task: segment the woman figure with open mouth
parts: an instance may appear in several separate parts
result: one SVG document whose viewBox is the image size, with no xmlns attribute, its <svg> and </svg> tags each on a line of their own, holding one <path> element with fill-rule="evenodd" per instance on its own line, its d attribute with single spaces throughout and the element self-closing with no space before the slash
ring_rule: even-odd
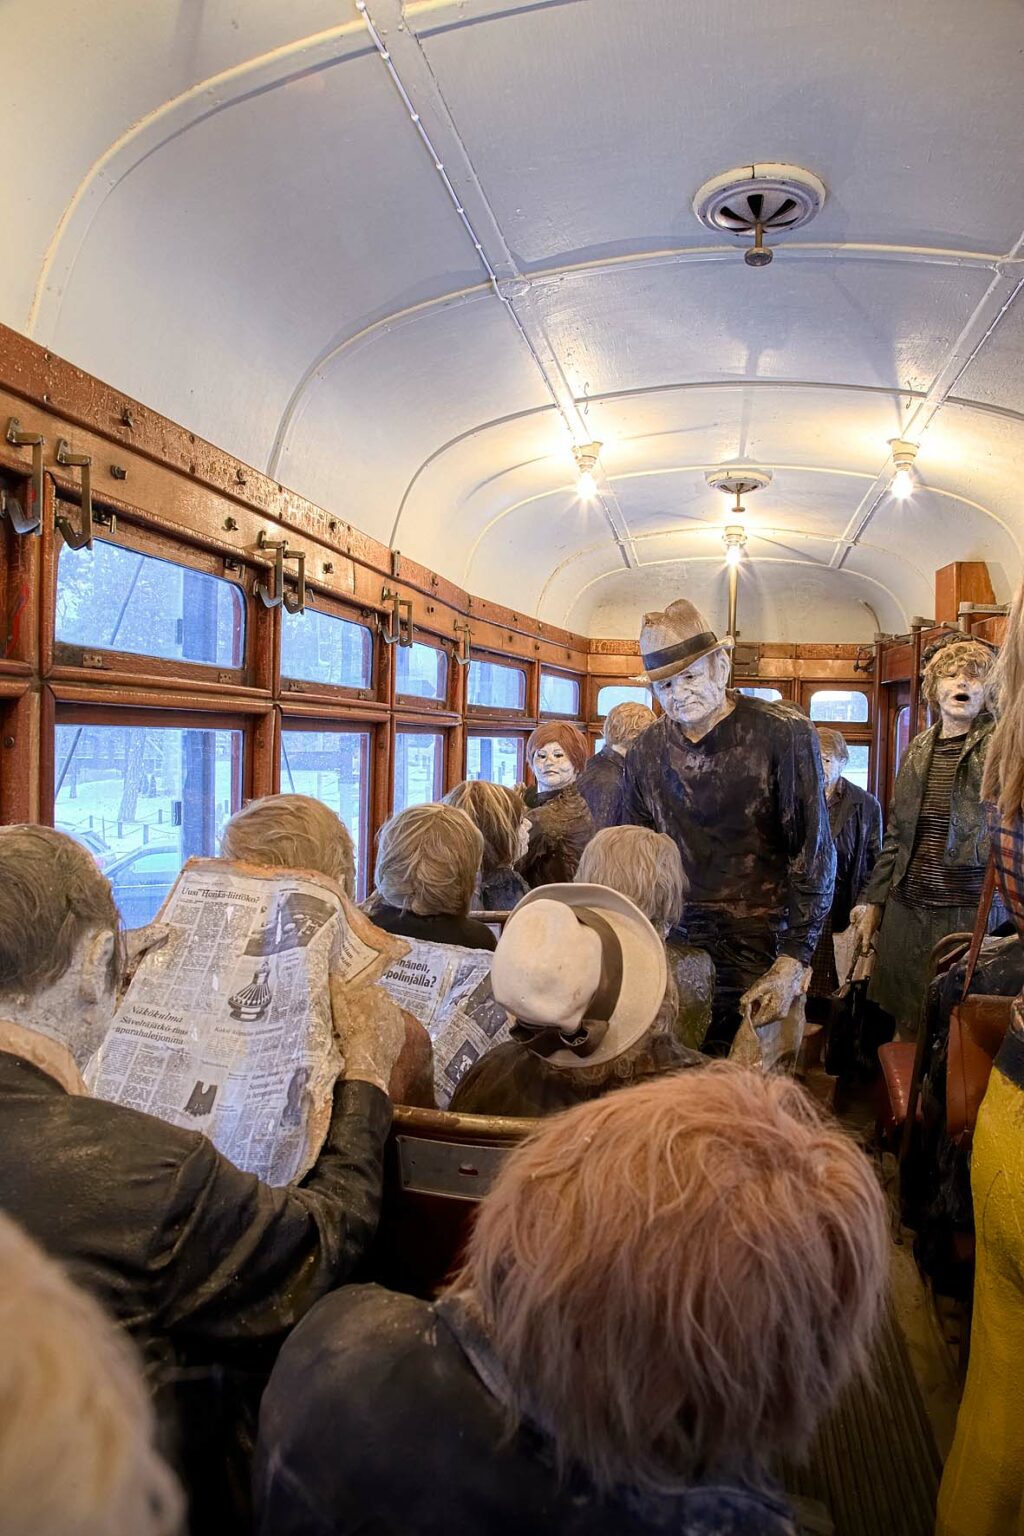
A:
<svg viewBox="0 0 1024 1536">
<path fill-rule="evenodd" d="M 995 722 L 987 707 L 987 682 L 995 655 L 987 645 L 955 633 L 940 640 L 931 650 L 923 675 L 923 696 L 940 719 L 911 741 L 900 764 L 880 856 L 851 916 L 865 950 L 877 936 L 877 957 L 868 997 L 893 1016 L 903 1039 L 916 1036 L 929 978 L 929 960 L 934 945 L 949 933 L 973 929 L 989 854 L 989 833 L 980 794 L 985 758 Z M 990 917 L 990 927 L 1001 914 Z"/>
</svg>

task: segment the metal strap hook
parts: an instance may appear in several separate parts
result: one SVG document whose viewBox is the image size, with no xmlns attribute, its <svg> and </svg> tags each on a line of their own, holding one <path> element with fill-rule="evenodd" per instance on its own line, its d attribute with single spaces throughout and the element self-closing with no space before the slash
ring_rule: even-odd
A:
<svg viewBox="0 0 1024 1536">
<path fill-rule="evenodd" d="M 43 502 L 43 451 L 44 439 L 41 434 L 22 432 L 19 419 L 11 417 L 8 422 L 4 440 L 14 446 L 32 447 L 32 466 L 26 507 L 24 511 L 15 497 L 8 495 L 4 497 L 4 509 L 17 533 L 24 535 L 40 532 Z"/>
<path fill-rule="evenodd" d="M 280 588 L 285 609 L 291 614 L 301 613 L 305 610 L 306 596 L 305 567 L 306 551 L 290 550 L 286 543 L 281 553 L 283 558 L 296 561 L 296 587 L 293 592 L 284 585 Z"/>
<path fill-rule="evenodd" d="M 78 531 L 64 514 L 56 513 L 55 524 L 66 545 L 75 551 L 84 548 L 91 550 L 93 543 L 93 516 L 91 486 L 91 456 L 71 453 L 69 442 L 60 438 L 56 444 L 55 460 L 60 467 L 78 467 L 81 471 L 81 526 Z"/>
<path fill-rule="evenodd" d="M 414 640 L 414 630 L 411 600 L 401 598 L 400 593 L 384 587 L 381 602 L 391 607 L 387 623 L 379 622 L 380 635 L 386 645 L 398 645 L 404 648 L 412 647 Z"/>
<path fill-rule="evenodd" d="M 471 661 L 471 628 L 468 622 L 456 619 L 453 627 L 459 638 L 457 649 L 453 652 L 456 663 L 461 666 L 468 666 Z"/>
<path fill-rule="evenodd" d="M 284 589 L 284 562 L 285 541 L 272 541 L 267 538 L 265 531 L 261 529 L 258 538 L 258 548 L 265 550 L 273 549 L 275 553 L 274 578 L 272 590 L 265 580 L 258 580 L 255 587 L 256 594 L 267 608 L 271 609 L 282 606 Z"/>
</svg>

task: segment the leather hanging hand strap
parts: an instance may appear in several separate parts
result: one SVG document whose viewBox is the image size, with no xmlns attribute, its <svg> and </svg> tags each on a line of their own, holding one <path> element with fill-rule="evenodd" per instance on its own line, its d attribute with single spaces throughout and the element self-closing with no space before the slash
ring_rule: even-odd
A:
<svg viewBox="0 0 1024 1536">
<path fill-rule="evenodd" d="M 989 918 L 996 888 L 996 872 L 994 858 L 994 853 L 990 851 L 980 899 L 977 917 L 967 958 L 961 1001 L 967 998 L 981 951 L 982 944 L 987 932 Z"/>
</svg>

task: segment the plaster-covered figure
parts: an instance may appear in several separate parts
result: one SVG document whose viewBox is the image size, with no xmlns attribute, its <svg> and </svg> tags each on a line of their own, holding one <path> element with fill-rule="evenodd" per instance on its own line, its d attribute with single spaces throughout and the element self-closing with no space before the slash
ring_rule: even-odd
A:
<svg viewBox="0 0 1024 1536">
<path fill-rule="evenodd" d="M 847 930 L 859 894 L 871 873 L 880 851 L 882 830 L 881 806 L 875 796 L 846 779 L 843 772 L 849 761 L 849 749 L 841 731 L 819 725 L 817 731 L 831 832 L 836 848 L 836 875 L 833 902 L 814 956 L 809 992 L 812 997 L 824 997 L 835 991 L 841 979 L 837 975 L 833 935 Z"/>
<path fill-rule="evenodd" d="M 85 848 L 45 826 L 3 826 L 0 834 L 0 1205 L 125 1326 L 144 1352 L 160 1405 L 186 1432 L 195 1427 L 207 1483 L 193 1513 L 192 1530 L 236 1530 L 216 1494 L 226 1449 L 219 1445 L 228 1365 L 255 1374 L 314 1300 L 347 1278 L 374 1235 L 381 1199 L 383 1149 L 392 1116 L 386 1087 L 405 1040 L 400 1011 L 348 1017 L 339 1031 L 346 1068 L 335 1089 L 331 1125 L 315 1166 L 299 1187 L 271 1188 L 226 1160 L 204 1135 L 89 1096 L 81 1073 L 111 1025 L 122 956 L 120 922 L 109 884 Z"/>
<path fill-rule="evenodd" d="M 529 888 L 516 867 L 528 850 L 529 823 L 522 794 L 516 789 L 482 780 L 470 780 L 459 784 L 444 797 L 444 803 L 466 812 L 483 837 L 483 854 L 473 900 L 473 909 L 487 912 L 512 910 Z"/>
<path fill-rule="evenodd" d="M 663 943 L 649 921 L 630 900 L 606 886 L 575 884 L 540 888 L 526 896 L 503 928 L 491 970 L 491 988 L 496 1001 L 513 1016 L 512 1039 L 491 1048 L 469 1069 L 449 1104 L 455 1112 L 534 1117 L 554 1112 L 660 1072 L 704 1064 L 702 1056 L 679 1043 L 674 1032 L 675 996 L 664 1014 L 668 973 Z"/>
<path fill-rule="evenodd" d="M 627 754 L 622 819 L 667 833 L 678 845 L 690 890 L 682 937 L 711 954 L 717 975 L 713 1024 L 704 1046 L 711 1054 L 728 1050 L 745 1008 L 756 1026 L 785 1016 L 807 984 L 809 967 L 833 894 L 835 856 L 824 800 L 820 758 L 812 727 L 795 714 L 728 689 L 730 641 L 719 641 L 694 605 L 682 598 L 662 612 L 645 615 L 640 644 L 646 671 L 665 716 L 641 735 Z"/>
<path fill-rule="evenodd" d="M 846 1383 L 864 1370 L 886 1290 L 889 1242 L 885 1201 L 868 1159 L 840 1127 L 824 1122 L 792 1079 L 756 1075 L 725 1062 L 644 1082 L 552 1117 L 506 1157 L 476 1214 L 461 1269 L 434 1303 L 371 1286 L 346 1286 L 322 1303 L 285 1344 L 262 1404 L 256 1478 L 257 1536 L 353 1536 L 354 1532 L 429 1536 L 796 1536 L 798 1519 L 772 1473 L 780 1456 L 799 1460 Z"/>
<path fill-rule="evenodd" d="M 527 852 L 518 869 L 530 888 L 548 884 L 570 882 L 574 877 L 583 849 L 593 834 L 594 824 L 586 802 L 579 792 L 577 781 L 587 762 L 589 753 L 586 737 L 575 725 L 558 721 L 538 726 L 527 740 L 526 759 L 537 783 L 526 791 L 525 798 L 530 824 Z"/>
<path fill-rule="evenodd" d="M 995 1062 L 978 1114 L 971 1152 L 971 1175 L 977 1247 L 969 1367 L 952 1449 L 946 1463 L 938 1501 L 937 1536 L 1018 1536 L 1024 1529 L 1024 1419 L 1020 1404 L 1021 1363 L 1024 1358 L 1024 992 L 1013 1003 L 1010 1023 Z M 999 718 L 991 739 L 981 791 L 993 808 L 993 859 L 1000 889 L 1020 937 L 1024 942 L 1024 586 L 1015 595 L 994 679 Z"/>
<path fill-rule="evenodd" d="M 474 890 L 484 851 L 483 835 L 465 812 L 449 804 L 428 803 L 408 808 L 392 817 L 379 832 L 375 870 L 376 890 L 365 908 L 375 923 L 384 930 L 414 940 L 488 950 L 495 948 L 495 938 L 489 927 L 469 916 Z"/>
<path fill-rule="evenodd" d="M 584 851 L 575 881 L 607 886 L 632 900 L 666 942 L 668 982 L 659 1026 L 669 1029 L 683 1045 L 699 1050 L 710 1026 L 715 985 L 715 967 L 706 951 L 667 936 L 681 925 L 688 887 L 677 845 L 666 835 L 638 826 L 615 826 L 597 832 Z"/>
<path fill-rule="evenodd" d="M 180 1536 L 184 1500 L 172 1474 L 157 1454 L 155 1417 L 136 1353 L 122 1331 L 93 1298 L 80 1289 L 14 1222 L 0 1214 L 0 1536 Z"/>
<path fill-rule="evenodd" d="M 892 1015 L 904 1034 L 916 1033 L 927 985 L 930 954 L 935 944 L 948 933 L 973 929 L 989 853 L 989 835 L 981 794 L 985 758 L 995 721 L 986 707 L 986 684 L 994 656 L 990 647 L 956 634 L 933 649 L 925 668 L 922 693 L 939 715 L 938 722 L 912 740 L 899 767 L 880 854 L 853 914 L 863 948 L 868 948 L 877 933 L 877 954 L 868 997 Z"/>
<path fill-rule="evenodd" d="M 600 751 L 590 757 L 577 781 L 577 788 L 587 803 L 596 829 L 615 826 L 621 821 L 622 790 L 626 754 L 633 741 L 657 719 L 654 711 L 639 702 L 628 701 L 614 706 L 604 720 L 604 745 Z"/>
</svg>

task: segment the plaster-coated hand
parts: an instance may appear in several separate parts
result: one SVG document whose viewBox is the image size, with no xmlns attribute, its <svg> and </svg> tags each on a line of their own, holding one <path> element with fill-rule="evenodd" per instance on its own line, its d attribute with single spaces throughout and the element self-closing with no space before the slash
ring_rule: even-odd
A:
<svg viewBox="0 0 1024 1536">
<path fill-rule="evenodd" d="M 806 989 L 810 979 L 810 970 L 793 957 L 783 956 L 778 958 L 767 972 L 741 996 L 741 1006 L 748 1011 L 751 1025 L 762 1026 L 784 1017 L 789 1011 L 798 995 Z"/>
<path fill-rule="evenodd" d="M 334 1026 L 344 1060 L 343 1075 L 345 1079 L 371 1082 L 388 1094 L 392 1075 L 406 1042 L 406 1026 L 403 1012 L 381 987 L 374 985 L 355 987 L 347 984 L 338 976 L 330 975 L 330 992 Z"/>
<path fill-rule="evenodd" d="M 874 938 L 881 923 L 884 910 L 883 905 L 867 903 L 856 906 L 851 910 L 850 926 L 855 932 L 860 953 L 868 953 L 872 947 Z"/>
</svg>

